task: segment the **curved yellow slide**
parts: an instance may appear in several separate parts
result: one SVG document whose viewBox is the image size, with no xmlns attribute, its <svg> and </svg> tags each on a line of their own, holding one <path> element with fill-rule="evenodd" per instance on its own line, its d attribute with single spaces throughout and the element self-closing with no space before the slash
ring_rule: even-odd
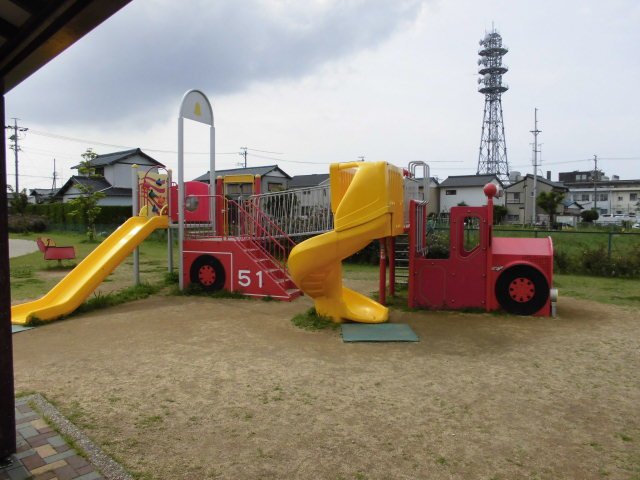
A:
<svg viewBox="0 0 640 480">
<path fill-rule="evenodd" d="M 168 217 L 163 215 L 149 218 L 140 216 L 135 216 L 129 219 L 99 245 L 49 292 L 41 298 L 35 301 L 13 306 L 11 310 L 11 323 L 16 324 L 26 324 L 34 317 L 44 321 L 58 318 L 73 312 L 126 257 L 154 230 L 168 227 Z"/>
<path fill-rule="evenodd" d="M 402 211 L 402 176 L 398 169 L 383 162 L 331 164 L 331 191 L 335 230 L 306 240 L 294 247 L 288 259 L 289 273 L 298 287 L 315 300 L 315 307 L 318 314 L 330 317 L 337 323 L 345 319 L 363 323 L 381 323 L 388 320 L 388 308 L 367 297 L 342 285 L 342 260 L 365 247 L 373 240 L 389 236 L 396 233 L 394 214 Z M 394 174 L 396 182 L 390 181 Z"/>
</svg>

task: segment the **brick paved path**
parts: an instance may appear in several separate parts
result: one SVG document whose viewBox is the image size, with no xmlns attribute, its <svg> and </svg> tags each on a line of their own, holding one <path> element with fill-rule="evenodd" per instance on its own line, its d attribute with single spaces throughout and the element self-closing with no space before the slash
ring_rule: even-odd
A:
<svg viewBox="0 0 640 480">
<path fill-rule="evenodd" d="M 130 478 L 118 465 L 101 452 L 83 435 L 79 433 L 80 438 L 73 439 L 89 452 L 82 452 L 90 458 L 97 458 L 106 471 L 105 475 L 92 463 L 68 445 L 64 438 L 52 428 L 38 411 L 32 408 L 33 403 L 47 408 L 47 416 L 52 422 L 65 424 L 56 426 L 60 431 L 71 430 L 70 438 L 78 431 L 62 417 L 47 401 L 37 395 L 16 399 L 17 452 L 11 465 L 0 469 L 0 480 L 24 480 L 33 478 L 35 480 L 64 480 L 124 479 Z"/>
</svg>

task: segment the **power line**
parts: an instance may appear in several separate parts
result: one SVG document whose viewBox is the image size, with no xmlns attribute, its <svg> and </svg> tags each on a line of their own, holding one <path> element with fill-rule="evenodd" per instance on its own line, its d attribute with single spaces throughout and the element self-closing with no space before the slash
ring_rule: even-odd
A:
<svg viewBox="0 0 640 480">
<path fill-rule="evenodd" d="M 115 144 L 73 137 L 35 130 L 30 131 L 36 135 L 62 140 L 70 141 L 78 143 L 97 145 L 125 149 L 132 149 L 137 147 Z M 177 154 L 177 150 L 153 149 L 155 148 L 139 147 L 149 152 L 158 153 Z M 209 152 L 184 152 L 185 154 L 196 155 L 209 155 Z M 238 152 L 216 152 L 216 155 L 234 155 Z"/>
<path fill-rule="evenodd" d="M 254 151 L 262 153 L 274 154 L 278 155 L 282 155 L 285 154 L 281 152 L 277 152 L 262 150 L 245 147 L 242 147 L 244 148 L 251 151 Z"/>
</svg>

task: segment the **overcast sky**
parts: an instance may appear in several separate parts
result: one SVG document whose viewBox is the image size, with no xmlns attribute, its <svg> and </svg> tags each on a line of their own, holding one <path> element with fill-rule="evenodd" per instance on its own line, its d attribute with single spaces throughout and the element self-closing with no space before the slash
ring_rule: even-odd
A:
<svg viewBox="0 0 640 480">
<path fill-rule="evenodd" d="M 213 103 L 216 128 L 217 164 L 219 169 L 237 167 L 240 147 L 249 147 L 249 166 L 277 164 L 290 175 L 328 172 L 329 162 L 356 160 L 359 156 L 404 165 L 413 160 L 426 160 L 439 178 L 476 172 L 485 96 L 477 92 L 478 41 L 495 24 L 509 50 L 503 62 L 511 69 L 503 78 L 510 88 L 503 96 L 506 143 L 511 170 L 531 172 L 534 108 L 538 108 L 543 171 L 554 172 L 593 169 L 593 154 L 599 155 L 598 165 L 609 175 L 617 174 L 624 178 L 640 178 L 640 4 L 637 0 L 581 1 L 371 0 L 367 1 L 223 0 L 133 0 L 129 5 L 6 95 L 7 119 L 18 116 L 21 126 L 30 128 L 20 140 L 21 187 L 50 187 L 55 157 L 59 176 L 66 180 L 86 147 L 102 153 L 138 147 L 175 170 L 178 105 L 186 89 L 200 88 Z M 208 145 L 203 127 L 193 124 L 186 130 L 187 178 L 194 178 L 208 170 Z M 13 184 L 13 151 L 8 151 L 9 184 Z"/>
</svg>

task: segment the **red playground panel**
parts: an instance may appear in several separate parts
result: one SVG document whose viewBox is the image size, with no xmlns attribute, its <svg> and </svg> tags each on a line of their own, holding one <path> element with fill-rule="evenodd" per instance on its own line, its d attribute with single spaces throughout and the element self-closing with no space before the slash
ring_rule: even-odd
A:
<svg viewBox="0 0 640 480">
<path fill-rule="evenodd" d="M 487 205 L 480 207 L 457 206 L 451 208 L 450 219 L 449 258 L 428 258 L 428 246 L 423 240 L 426 236 L 426 210 L 414 202 L 412 206 L 412 222 L 410 231 L 409 306 L 415 308 L 450 309 L 481 308 L 489 312 L 501 308 L 512 314 L 546 316 L 551 315 L 551 289 L 553 277 L 553 247 L 551 238 L 538 239 L 524 238 L 492 238 L 493 214 L 493 197 L 496 193 L 495 185 L 489 184 L 484 188 L 488 199 Z"/>
<path fill-rule="evenodd" d="M 214 237 L 204 239 L 184 240 L 184 285 L 196 284 L 206 291 L 224 290 L 241 293 L 248 296 L 265 297 L 288 301 L 298 297 L 301 292 L 289 277 L 284 266 L 278 262 L 255 241 L 247 238 L 235 237 Z"/>
</svg>

